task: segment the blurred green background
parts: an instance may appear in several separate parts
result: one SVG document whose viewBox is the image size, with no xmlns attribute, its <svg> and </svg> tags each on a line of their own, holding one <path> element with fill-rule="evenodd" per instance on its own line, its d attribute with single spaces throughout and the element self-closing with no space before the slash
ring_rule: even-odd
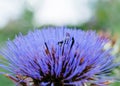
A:
<svg viewBox="0 0 120 86">
<path fill-rule="evenodd" d="M 88 21 L 81 24 L 74 25 L 70 24 L 65 25 L 68 27 L 77 27 L 78 29 L 80 28 L 86 30 L 90 30 L 92 29 L 98 31 L 96 32 L 103 31 L 108 32 L 113 36 L 117 37 L 117 41 L 119 41 L 120 33 L 120 0 L 97 0 L 96 3 L 94 3 L 90 4 L 90 8 L 93 10 L 94 14 Z M 37 26 L 33 23 L 34 11 L 30 10 L 27 8 L 26 7 L 22 14 L 22 16 L 18 19 L 14 20 L 10 20 L 5 26 L 0 28 L 0 44 L 1 46 L 4 45 L 5 42 L 9 37 L 11 40 L 14 39 L 15 35 L 16 35 L 20 32 L 24 33 L 22 34 L 27 34 L 28 31 L 37 28 L 52 26 L 58 26 L 53 24 L 37 25 Z M 0 75 L 0 86 L 14 86 L 12 82 L 9 79 L 2 75 Z M 120 83 L 116 82 L 118 83 L 115 83 L 109 86 L 120 86 Z M 117 71 L 115 75 L 120 75 L 119 73 L 119 69 L 115 70 Z M 120 43 L 117 43 L 119 44 L 115 46 L 118 46 L 119 48 Z M 84 18 L 84 15 L 83 16 Z M 119 58 L 119 55 L 118 56 Z"/>
</svg>

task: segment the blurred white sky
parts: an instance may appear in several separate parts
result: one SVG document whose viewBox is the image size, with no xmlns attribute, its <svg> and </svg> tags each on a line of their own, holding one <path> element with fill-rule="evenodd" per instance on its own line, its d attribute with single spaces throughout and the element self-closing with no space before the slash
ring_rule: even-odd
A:
<svg viewBox="0 0 120 86">
<path fill-rule="evenodd" d="M 0 0 L 0 27 L 4 27 L 10 20 L 14 20 L 20 18 L 26 6 L 34 12 L 34 16 L 33 20 L 36 26 L 37 25 L 49 24 L 60 25 L 65 25 L 70 24 L 74 25 L 79 23 L 80 24 L 81 24 L 89 20 L 92 16 L 92 12 L 89 6 L 91 1 L 97 1 L 95 0 Z"/>
<path fill-rule="evenodd" d="M 21 0 L 22 1 L 18 0 L 20 1 L 16 0 L 0 0 L 0 27 L 4 27 L 9 21 L 10 20 L 14 20 L 19 18 L 22 12 L 23 6 L 23 1 Z"/>
</svg>

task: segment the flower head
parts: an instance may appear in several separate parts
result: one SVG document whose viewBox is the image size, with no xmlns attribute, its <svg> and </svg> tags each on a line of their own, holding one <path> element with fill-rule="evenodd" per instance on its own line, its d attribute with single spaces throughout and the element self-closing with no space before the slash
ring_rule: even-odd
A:
<svg viewBox="0 0 120 86">
<path fill-rule="evenodd" d="M 58 27 L 60 28 L 49 28 L 40 30 L 36 30 L 33 32 L 29 32 L 25 37 L 21 34 L 18 36 L 12 41 L 8 41 L 6 45 L 7 46 L 3 48 L 0 53 L 4 56 L 5 60 L 7 60 L 7 63 L 1 64 L 0 66 L 9 71 L 9 74 L 4 74 L 18 84 L 20 84 L 24 86 L 84 86 L 87 84 L 91 84 L 92 86 L 105 85 L 109 84 L 110 77 L 108 76 L 112 69 L 116 67 L 116 65 L 118 65 L 113 62 L 114 57 L 110 54 L 111 50 L 106 50 L 105 51 L 104 46 L 108 41 L 108 39 L 101 37 L 98 35 L 93 31 L 86 31 L 86 32 L 81 30 L 71 29 L 63 27 Z"/>
</svg>

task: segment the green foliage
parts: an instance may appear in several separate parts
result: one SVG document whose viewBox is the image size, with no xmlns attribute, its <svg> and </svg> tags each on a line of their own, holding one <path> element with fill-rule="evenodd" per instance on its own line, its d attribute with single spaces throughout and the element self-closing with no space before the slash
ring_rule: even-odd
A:
<svg viewBox="0 0 120 86">
<path fill-rule="evenodd" d="M 95 18 L 96 16 L 95 20 L 96 19 L 95 21 L 97 22 L 96 25 L 97 26 L 100 28 L 110 30 L 116 33 L 116 32 L 120 31 L 120 0 L 99 0 L 96 6 L 97 6 L 96 9 L 96 13 Z"/>
<path fill-rule="evenodd" d="M 9 79 L 2 75 L 0 75 L 0 86 L 14 86 L 12 82 L 12 81 L 9 80 Z"/>
</svg>

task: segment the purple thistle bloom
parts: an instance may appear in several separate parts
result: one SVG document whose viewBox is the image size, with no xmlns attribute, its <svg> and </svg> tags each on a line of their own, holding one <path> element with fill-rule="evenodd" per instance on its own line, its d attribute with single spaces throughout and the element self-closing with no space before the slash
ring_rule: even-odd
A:
<svg viewBox="0 0 120 86">
<path fill-rule="evenodd" d="M 64 27 L 61 27 L 57 28 L 51 28 L 39 30 L 35 30 L 34 32 L 29 32 L 28 35 L 24 36 L 21 34 L 18 36 L 12 41 L 8 41 L 5 47 L 0 52 L 7 62 L 2 62 L 0 66 L 4 68 L 5 70 L 9 71 L 9 74 L 4 74 L 11 79 L 19 85 L 26 86 L 85 86 L 88 84 L 91 86 L 104 86 L 108 84 L 109 84 L 109 80 L 112 78 L 108 75 L 110 74 L 111 70 L 117 66 L 117 64 L 113 62 L 114 58 L 111 54 L 111 50 L 106 50 L 105 51 L 104 46 L 108 41 L 108 39 L 101 37 L 98 35 L 93 31 L 85 31 L 73 29 L 69 29 Z"/>
</svg>

